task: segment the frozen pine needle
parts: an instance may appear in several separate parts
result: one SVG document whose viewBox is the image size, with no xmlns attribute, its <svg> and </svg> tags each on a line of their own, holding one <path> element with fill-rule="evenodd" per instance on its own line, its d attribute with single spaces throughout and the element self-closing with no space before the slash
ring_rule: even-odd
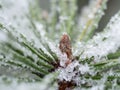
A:
<svg viewBox="0 0 120 90">
<path fill-rule="evenodd" d="M 96 34 L 95 31 L 102 17 L 105 13 L 104 11 L 106 8 L 108 0 L 90 0 L 88 5 L 81 9 L 81 14 L 77 13 L 79 8 L 77 2 L 80 0 L 50 0 L 50 11 L 45 10 L 39 7 L 39 0 L 0 0 L 0 90 L 13 90 L 14 87 L 17 90 L 120 90 L 120 11 L 112 17 L 105 29 L 99 33 Z M 63 31 L 66 33 L 62 35 Z"/>
</svg>

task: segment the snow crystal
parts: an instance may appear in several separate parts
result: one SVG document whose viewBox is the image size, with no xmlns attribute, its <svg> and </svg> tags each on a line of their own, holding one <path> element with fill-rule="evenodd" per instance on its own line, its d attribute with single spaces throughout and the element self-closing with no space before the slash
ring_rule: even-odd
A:
<svg viewBox="0 0 120 90">
<path fill-rule="evenodd" d="M 6 34 L 0 31 L 0 43 L 2 41 L 6 41 L 7 39 L 6 35 L 4 35 Z"/>
<path fill-rule="evenodd" d="M 89 5 L 90 6 L 85 6 L 82 10 L 82 11 L 81 15 L 79 19 L 79 23 L 83 28 L 85 24 L 86 26 L 86 21 L 87 23 L 88 19 L 90 19 L 94 18 L 94 13 L 90 13 L 96 10 L 93 10 L 96 8 L 94 8 L 96 3 L 95 2 L 99 1 L 97 0 L 92 1 L 94 0 L 90 0 Z"/>
<path fill-rule="evenodd" d="M 67 80 L 65 81 L 70 81 L 77 75 L 75 74 L 79 72 L 73 70 L 78 66 L 79 66 L 79 65 L 78 61 L 73 61 L 73 62 L 69 64 L 66 68 L 59 68 L 58 72 L 59 70 L 60 72 L 60 73 L 58 77 L 60 81 Z"/>
<path fill-rule="evenodd" d="M 79 68 L 79 72 L 80 70 L 81 74 L 85 74 L 85 73 L 90 71 L 90 69 L 88 65 L 89 64 L 84 64 L 86 65 L 79 65 L 80 67 Z"/>
<path fill-rule="evenodd" d="M 44 28 L 42 24 L 38 22 L 35 22 L 36 27 L 38 30 L 39 34 L 43 37 L 45 37 L 45 32 Z"/>
<path fill-rule="evenodd" d="M 86 82 L 84 80 L 80 79 L 80 75 L 86 74 L 87 73 L 91 73 L 92 72 L 87 64 L 84 65 L 80 64 L 79 63 L 76 59 L 75 61 L 74 61 L 68 65 L 69 66 L 62 68 L 64 67 L 59 68 L 58 71 L 60 72 L 58 77 L 60 81 L 64 81 L 62 80 L 69 81 L 74 81 L 77 85 L 81 85 L 79 84 Z"/>
<path fill-rule="evenodd" d="M 98 85 L 100 86 L 95 86 L 90 89 L 91 90 L 104 90 L 104 85 Z"/>
<path fill-rule="evenodd" d="M 30 43 L 28 44 L 38 49 L 40 48 L 44 49 L 42 50 L 49 55 L 47 51 L 44 47 L 44 46 L 41 45 L 40 38 L 42 37 L 44 37 L 45 33 L 45 31 L 42 24 L 36 21 L 32 20 L 36 27 L 37 28 L 34 28 L 33 27 L 29 18 L 28 17 L 31 13 L 29 11 L 29 5 L 31 2 L 32 1 L 33 4 L 34 2 L 32 0 L 8 0 L 10 1 L 6 0 L 1 0 L 1 4 L 3 5 L 2 9 L 0 11 L 0 24 L 1 22 L 6 29 L 7 27 L 7 29 L 11 34 L 12 32 L 12 36 L 16 38 L 21 44 L 21 42 Z M 38 57 L 25 47 L 23 47 L 13 40 L 8 40 L 8 42 L 9 42 L 14 46 L 16 46 L 14 47 L 21 50 L 22 52 L 23 50 L 24 56 L 32 56 L 36 62 L 38 59 L 39 61 Z M 36 37 L 35 33 L 32 33 L 36 31 L 34 30 L 36 29 L 38 35 L 42 36 L 39 38 L 37 37 Z M 4 38 L 2 33 L 0 31 L 0 38 L 1 36 L 0 41 L 3 37 Z M 4 29 L 3 31 L 5 31 Z M 44 40 L 46 40 L 45 38 Z"/>
<path fill-rule="evenodd" d="M 0 77 L 0 90 L 14 90 L 12 89 L 19 90 L 55 90 L 55 89 L 57 85 L 51 86 L 49 86 L 49 85 L 54 78 L 54 74 L 49 74 L 51 75 L 47 75 L 42 81 L 38 82 L 18 82 L 19 80 L 15 78 L 12 78 Z M 9 84 L 6 84 L 6 82 L 2 80 L 4 79 L 2 78 L 6 78 Z"/>
<path fill-rule="evenodd" d="M 67 65 L 65 64 L 68 59 L 66 54 L 64 53 L 65 54 L 60 54 L 59 56 L 60 62 L 60 66 L 66 67 L 65 66 Z"/>
<path fill-rule="evenodd" d="M 120 46 L 120 42 L 119 44 L 120 40 L 120 27 L 119 29 L 120 23 L 120 16 L 119 14 L 120 12 L 114 16 L 110 21 L 105 29 L 103 33 L 97 34 L 97 35 L 93 37 L 93 39 L 88 42 L 86 46 L 84 46 L 84 50 L 81 48 L 84 52 L 83 53 L 81 56 L 81 58 L 85 58 L 87 57 L 89 58 L 93 56 L 95 57 L 95 61 L 100 61 L 98 60 L 104 56 L 108 55 L 110 53 L 114 53 Z"/>
<path fill-rule="evenodd" d="M 82 10 L 81 14 L 79 18 L 79 22 L 78 20 L 79 24 L 77 25 L 80 25 L 80 31 L 81 33 L 83 29 L 87 27 L 85 26 L 90 22 L 92 21 L 92 23 L 89 27 L 88 29 L 90 29 L 88 31 L 92 29 L 93 26 L 96 27 L 98 26 L 98 19 L 100 19 L 104 14 L 103 8 L 104 9 L 106 9 L 106 4 L 105 4 L 107 0 L 105 0 L 101 3 L 101 1 L 102 0 L 89 0 L 89 5 L 84 7 Z M 101 5 L 99 4 L 103 4 Z M 94 24 L 95 23 L 97 24 Z"/>
<path fill-rule="evenodd" d="M 31 13 L 29 11 L 29 3 L 31 3 L 31 0 L 8 0 L 10 1 L 6 0 L 1 0 L 2 3 L 1 3 L 3 6 L 1 10 L 0 11 L 0 23 L 2 23 L 8 30 L 9 28 L 10 33 L 11 31 L 12 33 L 15 37 L 19 37 L 18 32 L 19 34 L 20 33 L 26 37 L 30 37 L 28 38 L 27 39 L 27 40 L 34 43 L 34 45 L 38 47 L 39 49 L 40 43 L 39 38 L 36 37 L 34 33 L 33 34 L 34 29 L 32 25 L 29 17 L 27 16 L 30 16 Z M 43 28 L 42 24 L 37 22 L 33 20 L 32 23 L 33 21 L 35 25 L 37 30 L 38 30 L 39 34 L 44 35 L 44 32 L 41 31 L 44 31 Z M 18 33 L 14 32 L 17 31 Z M 18 39 L 21 40 L 21 38 Z M 14 27 L 14 31 L 13 29 Z"/>
</svg>

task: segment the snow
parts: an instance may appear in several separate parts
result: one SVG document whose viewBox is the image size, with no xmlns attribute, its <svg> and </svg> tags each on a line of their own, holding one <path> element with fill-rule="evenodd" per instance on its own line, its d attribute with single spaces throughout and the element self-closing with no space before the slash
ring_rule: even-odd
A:
<svg viewBox="0 0 120 90">
<path fill-rule="evenodd" d="M 58 79 L 61 81 L 65 80 L 66 81 L 73 81 L 79 86 L 82 82 L 82 84 L 85 83 L 85 78 L 81 79 L 83 78 L 80 79 L 81 75 L 83 75 L 87 73 L 91 74 L 93 71 L 94 70 L 90 70 L 90 66 L 89 68 L 88 64 L 83 64 L 85 65 L 79 64 L 78 60 L 75 60 L 66 67 L 60 67 L 58 70 L 59 74 Z"/>
<path fill-rule="evenodd" d="M 86 64 L 84 65 L 80 65 L 79 70 L 81 73 L 81 74 L 85 74 L 85 73 L 90 71 L 90 69 L 88 65 Z"/>
<path fill-rule="evenodd" d="M 6 41 L 7 40 L 7 36 L 5 35 L 6 34 L 0 31 L 0 42 Z"/>
<path fill-rule="evenodd" d="M 95 86 L 90 89 L 91 90 L 104 90 L 104 85 L 98 85 L 100 86 Z"/>
<path fill-rule="evenodd" d="M 97 62 L 98 61 L 103 57 L 107 56 L 109 53 L 113 53 L 117 51 L 120 46 L 120 36 L 119 38 L 120 34 L 120 27 L 119 29 L 120 23 L 120 17 L 119 19 L 120 15 L 120 12 L 117 13 L 119 14 L 117 14 L 111 18 L 110 22 L 108 24 L 104 30 L 104 31 L 94 36 L 92 40 L 91 38 L 90 42 L 89 40 L 85 46 L 83 42 L 82 48 L 80 45 L 81 49 L 80 47 L 81 50 L 79 51 L 83 51 L 83 53 L 80 58 L 83 59 L 85 59 L 87 57 L 89 58 L 93 56 L 95 57 L 95 61 Z"/>
<path fill-rule="evenodd" d="M 39 48 L 40 48 L 40 44 L 41 45 L 39 40 L 40 39 L 36 37 L 34 33 L 33 34 L 34 29 L 31 23 L 29 18 L 27 17 L 30 16 L 29 7 L 29 3 L 31 3 L 31 0 L 8 0 L 10 1 L 6 0 L 1 0 L 1 4 L 3 5 L 2 9 L 0 11 L 0 24 L 1 22 L 4 26 L 5 27 L 11 32 L 12 32 L 12 33 L 14 36 L 19 38 L 20 41 L 21 39 L 21 38 L 19 34 L 19 33 L 23 35 L 25 37 L 30 37 L 26 39 L 29 40 L 27 41 L 34 43 L 34 45 L 38 47 Z M 32 23 L 33 21 L 36 27 L 37 32 L 38 30 L 38 35 L 44 35 L 45 32 L 44 31 L 43 25 L 42 24 L 37 22 L 38 21 L 33 20 Z M 32 3 L 34 3 L 33 1 Z"/>
<path fill-rule="evenodd" d="M 41 43 L 39 39 L 41 38 L 35 37 L 37 36 L 33 33 L 35 30 L 32 26 L 30 21 L 28 17 L 26 17 L 30 15 L 29 8 L 29 3 L 31 3 L 31 0 L 8 0 L 10 1 L 6 0 L 1 0 L 0 2 L 2 6 L 2 9 L 0 9 L 0 23 L 2 23 L 5 28 L 7 28 L 7 30 L 5 29 L 0 29 L 5 32 L 7 32 L 8 30 L 17 40 L 18 38 L 18 42 L 23 42 L 29 43 L 27 42 L 25 41 L 29 41 L 30 46 L 31 45 L 32 45 L 38 49 L 41 48 L 43 48 L 43 50 L 47 53 L 49 53 L 42 47 Z M 24 52 L 24 56 L 31 56 L 33 57 L 35 61 L 39 60 L 37 56 L 35 55 L 29 50 L 25 47 L 23 47 L 19 44 L 13 40 L 7 39 L 7 41 L 17 48 L 18 49 L 19 49 Z M 34 23 L 36 27 L 37 33 L 37 34 L 42 36 L 43 38 L 45 34 L 44 29 L 42 24 L 38 22 L 33 20 Z M 6 38 L 2 32 L 0 32 L 0 41 L 2 41 Z M 22 37 L 22 36 L 25 38 L 24 40 Z M 32 3 L 34 3 L 33 1 Z"/>
<path fill-rule="evenodd" d="M 59 68 L 58 70 L 60 73 L 58 77 L 60 81 L 67 80 L 65 81 L 70 81 L 75 77 L 78 72 L 79 71 L 74 71 L 74 69 L 80 64 L 76 61 L 75 61 L 70 64 L 65 68 Z"/>
<path fill-rule="evenodd" d="M 93 19 L 94 17 L 94 13 L 96 10 L 96 8 L 94 8 L 98 1 L 99 0 L 90 0 L 89 3 L 89 5 L 88 6 L 84 6 L 82 9 L 82 10 L 79 20 L 79 24 L 82 26 L 86 25 L 86 24 L 89 19 Z M 91 14 L 91 12 L 92 12 L 92 13 Z"/>
<path fill-rule="evenodd" d="M 98 24 L 98 23 L 100 19 L 104 14 L 104 9 L 106 9 L 106 4 L 104 4 L 108 1 L 106 0 L 101 1 L 103 0 L 89 0 L 89 4 L 86 6 L 82 8 L 82 11 L 78 20 L 79 24 L 78 23 L 80 32 L 83 32 L 81 31 L 87 28 L 88 29 L 87 32 L 88 34 L 89 32 L 90 31 L 94 28 L 92 27 L 97 28 Z"/>
<path fill-rule="evenodd" d="M 40 38 L 36 37 L 34 33 L 33 34 L 34 29 L 31 25 L 30 21 L 27 15 L 29 15 L 29 8 L 28 1 L 26 0 L 1 0 L 0 3 L 4 6 L 0 11 L 0 23 L 1 23 L 7 28 L 8 28 L 12 35 L 18 39 L 18 42 L 23 42 L 27 43 L 33 47 L 36 47 L 37 49 L 42 48 L 47 55 L 49 54 L 42 44 L 41 46 Z M 93 57 L 94 55 L 94 61 L 99 62 L 103 57 L 106 58 L 106 57 L 109 53 L 113 53 L 117 51 L 120 46 L 120 27 L 119 29 L 120 23 L 120 12 L 114 16 L 110 21 L 104 31 L 104 32 L 98 34 L 94 36 L 92 40 L 88 41 L 86 44 L 82 42 L 80 42 L 76 45 L 78 45 L 76 52 L 73 52 L 76 57 L 77 55 L 75 54 L 81 54 L 80 59 L 84 60 L 84 59 Z M 97 73 L 93 70 L 91 68 L 87 63 L 83 64 L 80 63 L 79 60 L 74 60 L 67 65 L 66 64 L 66 63 L 68 59 L 66 54 L 61 52 L 58 46 L 54 45 L 54 42 L 50 42 L 48 38 L 44 38 L 46 33 L 42 24 L 38 22 L 33 20 L 35 24 L 37 32 L 38 35 L 42 36 L 43 41 L 48 43 L 51 50 L 56 54 L 57 54 L 58 60 L 60 60 L 60 67 L 55 71 L 59 72 L 58 79 L 58 80 L 63 81 L 63 80 L 68 81 L 73 81 L 79 86 L 88 82 L 91 84 L 98 83 L 94 85 L 96 85 L 91 88 L 91 90 L 95 90 L 100 89 L 98 90 L 103 90 L 105 81 L 106 81 L 107 77 L 106 76 L 108 75 L 104 75 L 104 78 L 99 81 L 92 81 L 92 79 L 88 79 L 84 78 L 85 73 L 92 75 L 96 74 Z M 16 79 L 13 79 L 13 82 L 7 86 L 6 86 L 5 82 L 2 81 L 2 77 L 0 77 L 0 89 L 3 90 L 14 90 L 12 89 L 21 90 L 46 90 L 50 87 L 48 87 L 52 80 L 51 79 L 55 78 L 55 75 L 47 75 L 42 82 L 32 82 L 34 83 L 26 82 L 18 83 Z M 81 17 L 80 22 L 84 29 L 86 23 L 88 19 L 92 19 L 95 18 L 94 13 L 98 9 L 93 9 L 93 6 L 97 4 L 96 3 L 95 1 L 99 1 L 97 0 L 91 0 L 90 5 L 84 9 L 84 17 Z M 17 48 L 23 51 L 24 52 L 24 56 L 30 56 L 34 58 L 35 62 L 32 62 L 36 64 L 36 63 L 39 58 L 29 50 L 26 48 L 11 40 L 10 42 Z M 59 18 L 61 23 L 59 24 L 64 24 L 64 21 L 68 20 L 69 18 L 70 17 L 61 15 Z M 6 52 L 10 54 L 5 58 L 8 59 L 12 59 L 14 60 L 14 56 L 12 52 L 12 51 L 9 50 Z M 6 38 L 3 33 L 0 32 L 0 42 L 6 40 Z M 97 13 L 101 16 L 104 14 L 102 10 L 98 10 Z M 106 74 L 110 75 L 113 75 L 114 73 L 112 70 Z M 3 60 L 5 62 L 1 62 L 0 65 L 8 61 L 8 60 Z M 22 35 L 26 38 L 25 39 L 21 38 L 21 34 Z M 22 64 L 18 62 L 18 61 L 13 61 L 16 63 L 19 64 Z M 27 66 L 23 64 L 21 66 L 25 67 Z M 0 58 L 3 58 L 2 54 L 1 56 L 0 54 Z M 115 82 L 113 86 L 117 85 L 116 84 Z M 91 12 L 93 12 L 93 13 L 89 14 L 87 14 Z M 97 28 L 97 24 L 93 24 L 96 26 Z M 11 60 L 9 60 L 9 61 L 10 61 L 14 62 Z M 26 42 L 29 41 L 30 43 Z M 53 90 L 53 89 L 54 88 L 50 89 Z M 14 28 L 15 30 L 12 29 Z M 8 64 L 3 64 L 6 65 Z"/>
<path fill-rule="evenodd" d="M 60 57 L 60 66 L 66 67 L 64 66 L 66 66 L 65 62 L 66 63 L 68 59 L 66 54 L 64 53 L 65 54 L 60 54 L 59 59 Z"/>
<path fill-rule="evenodd" d="M 120 12 L 119 12 L 114 16 L 113 16 L 108 24 L 104 30 L 104 31 L 94 36 L 93 39 L 92 39 L 85 44 L 86 43 L 80 42 L 79 41 L 78 46 L 80 50 L 79 50 L 73 54 L 77 54 L 79 51 L 79 56 L 81 52 L 81 54 L 80 59 L 85 60 L 83 59 L 90 58 L 93 56 L 94 56 L 94 61 L 97 62 L 101 62 L 99 61 L 108 59 L 106 57 L 109 53 L 113 53 L 117 51 L 115 50 L 118 50 L 120 46 L 120 27 L 119 29 L 120 23 Z M 58 75 L 59 80 L 64 81 L 62 80 L 70 81 L 74 81 L 78 86 L 86 82 L 88 82 L 93 85 L 97 85 L 95 86 L 94 86 L 89 90 L 94 90 L 98 89 L 103 90 L 104 88 L 104 83 L 106 82 L 107 78 L 109 75 L 113 75 L 114 74 L 113 70 L 110 70 L 110 72 L 106 72 L 106 74 L 104 74 L 102 79 L 98 81 L 88 80 L 90 79 L 86 79 L 83 77 L 82 79 L 81 75 L 85 75 L 83 74 L 88 73 L 91 75 L 95 75 L 97 71 L 95 71 L 91 68 L 90 67 L 87 63 L 85 64 L 81 64 L 77 61 L 79 60 L 76 60 L 72 62 L 66 67 L 62 67 L 57 70 L 60 72 L 59 77 Z M 116 82 L 115 85 L 114 84 L 113 86 L 113 90 L 114 90 L 114 86 L 115 86 L 116 86 Z M 61 60 L 65 57 L 61 57 L 61 59 L 59 60 Z"/>
<path fill-rule="evenodd" d="M 1 76 L 0 79 L 0 90 L 14 90 L 12 89 L 19 90 L 55 90 L 57 86 L 56 84 L 52 86 L 50 86 L 51 82 L 54 78 L 55 74 L 50 74 L 46 76 L 42 81 L 34 82 L 35 81 L 31 82 L 22 82 L 18 80 L 20 79 L 7 77 L 5 76 Z"/>
</svg>

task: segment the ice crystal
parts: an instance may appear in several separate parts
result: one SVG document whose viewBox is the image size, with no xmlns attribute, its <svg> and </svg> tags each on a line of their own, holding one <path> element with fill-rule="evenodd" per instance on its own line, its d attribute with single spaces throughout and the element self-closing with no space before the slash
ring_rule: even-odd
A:
<svg viewBox="0 0 120 90">
<path fill-rule="evenodd" d="M 109 53 L 113 53 L 120 47 L 120 43 L 117 42 L 120 42 L 120 37 L 119 39 L 120 33 L 119 27 L 120 25 L 120 20 L 119 16 L 120 18 L 120 13 L 117 14 L 113 17 L 112 18 L 105 29 L 104 32 L 100 33 L 93 37 L 93 39 L 89 41 L 85 47 L 83 48 L 86 50 L 83 50 L 83 53 L 81 57 L 82 58 L 88 57 L 89 58 L 93 56 L 95 57 L 95 61 L 97 61 L 101 59 L 103 57 L 109 54 Z"/>
<path fill-rule="evenodd" d="M 16 90 L 41 90 L 39 89 L 44 90 L 49 90 L 47 89 L 51 90 L 55 89 L 57 85 L 55 84 L 53 87 L 49 86 L 52 79 L 53 81 L 54 77 L 54 74 L 52 75 L 53 74 L 46 76 L 43 80 L 41 84 L 41 82 L 37 82 L 31 81 L 33 82 L 26 82 L 28 81 L 24 82 L 20 81 L 17 79 L 13 78 L 9 78 L 5 76 L 1 76 L 0 79 L 0 84 L 1 90 L 13 90 L 14 87 Z M 7 86 L 6 84 L 7 82 Z"/>
<path fill-rule="evenodd" d="M 60 72 L 60 73 L 58 77 L 60 81 L 64 81 L 63 80 L 67 81 L 71 82 L 69 81 L 74 81 L 74 84 L 75 82 L 78 86 L 85 83 L 85 79 L 83 78 L 84 79 L 81 78 L 80 80 L 80 76 L 83 75 L 87 74 L 88 73 L 92 75 L 93 74 L 93 70 L 90 70 L 90 68 L 86 63 L 85 65 L 79 64 L 80 63 L 76 60 L 71 63 L 66 67 L 62 67 L 57 70 Z"/>
<path fill-rule="evenodd" d="M 112 18 L 104 30 L 104 31 L 97 34 L 93 36 L 94 31 L 97 27 L 100 20 L 104 13 L 104 9 L 106 8 L 106 4 L 107 0 L 90 0 L 89 5 L 82 9 L 81 15 L 77 14 L 76 0 L 51 0 L 51 12 L 37 10 L 37 3 L 36 5 L 37 0 L 33 2 L 33 0 L 0 0 L 0 76 L 0 89 L 5 90 L 14 90 L 12 89 L 21 90 L 54 90 L 59 88 L 59 90 L 63 90 L 75 88 L 75 90 L 86 90 L 86 88 L 89 90 L 102 90 L 111 88 L 113 90 L 120 90 L 118 89 L 120 75 L 119 72 L 120 72 L 119 68 L 120 62 L 120 54 L 119 50 L 120 46 L 120 32 L 119 28 L 120 24 L 120 11 L 114 16 Z M 63 34 L 62 40 L 57 40 L 62 33 Z M 70 41 L 69 35 L 72 39 Z M 109 56 L 115 56 L 111 58 Z M 38 14 L 38 16 L 35 15 Z"/>
<path fill-rule="evenodd" d="M 62 80 L 70 81 L 75 77 L 76 73 L 77 73 L 79 72 L 73 70 L 80 64 L 76 61 L 75 61 L 73 62 L 66 67 L 67 68 L 59 68 L 59 72 L 60 72 L 58 79 L 59 77 L 59 80 L 64 81 Z"/>
</svg>

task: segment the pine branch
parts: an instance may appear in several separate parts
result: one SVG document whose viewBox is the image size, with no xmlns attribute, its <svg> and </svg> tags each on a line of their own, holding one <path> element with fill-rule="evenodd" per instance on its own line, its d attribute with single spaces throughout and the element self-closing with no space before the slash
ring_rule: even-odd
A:
<svg viewBox="0 0 120 90">
<path fill-rule="evenodd" d="M 105 28 L 104 31 L 94 36 L 93 34 L 102 16 L 103 16 L 104 10 L 106 8 L 107 0 L 94 0 L 90 2 L 90 3 L 83 12 L 80 18 L 80 22 L 77 22 L 78 16 L 77 11 L 76 0 L 51 0 L 51 12 L 43 11 L 39 8 L 38 1 L 26 0 L 16 0 L 18 1 L 12 0 L 7 1 L 5 0 L 1 0 L 0 3 L 0 71 L 4 66 L 5 70 L 4 73 L 0 72 L 1 76 L 0 77 L 0 88 L 2 84 L 3 89 L 9 88 L 10 90 L 14 88 L 19 89 L 24 86 L 25 90 L 29 89 L 29 90 L 33 89 L 37 90 L 41 89 L 42 90 L 48 90 L 48 89 L 52 90 L 57 89 L 62 90 L 71 89 L 69 90 L 77 89 L 84 90 L 89 89 L 93 89 L 97 90 L 99 89 L 103 90 L 108 89 L 119 90 L 120 80 L 119 82 L 120 74 L 120 64 L 119 60 L 120 54 L 119 47 L 120 49 L 120 32 L 119 28 L 120 24 L 120 11 L 114 16 L 112 18 L 108 24 Z M 10 75 L 4 74 L 8 70 Z M 79 27 L 82 28 L 80 32 L 78 31 Z M 4 40 L 1 38 L 4 33 Z M 24 72 L 26 72 L 27 76 L 24 75 Z M 62 36 L 60 40 L 57 39 Z M 76 40 L 77 37 L 80 40 Z M 81 40 L 83 42 L 77 42 Z M 19 70 L 17 72 L 13 70 Z M 67 34 L 62 34 L 65 32 Z M 7 77 L 2 77 L 4 75 Z M 21 75 L 15 75 L 20 74 Z"/>
<path fill-rule="evenodd" d="M 80 16 L 81 19 L 80 24 L 82 24 L 81 27 L 81 31 L 82 29 L 79 39 L 80 41 L 85 40 L 86 41 L 93 36 L 94 30 L 96 29 L 101 18 L 104 14 L 104 9 L 106 9 L 106 6 L 107 0 L 98 0 L 94 1 L 91 1 L 88 7 L 87 6 L 83 12 L 81 18 Z M 88 9 L 87 11 L 86 8 Z M 90 12 L 87 12 L 88 11 Z"/>
</svg>

